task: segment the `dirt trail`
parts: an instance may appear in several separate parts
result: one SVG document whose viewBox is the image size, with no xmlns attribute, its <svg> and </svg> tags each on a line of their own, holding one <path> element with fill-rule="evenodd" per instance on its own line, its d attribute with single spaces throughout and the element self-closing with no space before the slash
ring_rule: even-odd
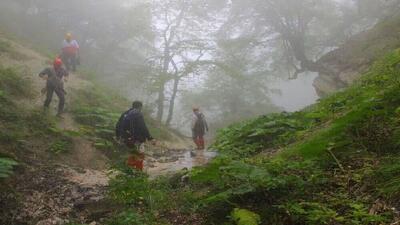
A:
<svg viewBox="0 0 400 225">
<path fill-rule="evenodd" d="M 194 166 L 204 165 L 213 155 L 213 153 L 201 153 L 197 154 L 191 153 L 190 141 L 177 137 L 172 142 L 164 142 L 162 148 L 155 148 L 151 146 L 145 147 L 148 154 L 146 162 L 147 167 L 146 171 L 153 176 L 173 172 L 185 168 L 191 169 Z M 49 60 L 33 50 L 13 41 L 6 39 L 0 32 L 0 40 L 4 39 L 11 44 L 13 49 L 20 55 L 24 55 L 23 60 L 19 59 L 14 59 L 0 54 L 0 62 L 4 65 L 22 68 L 26 76 L 31 82 L 35 91 L 34 97 L 30 99 L 23 99 L 19 100 L 21 104 L 30 109 L 37 109 L 42 107 L 45 97 L 39 93 L 44 86 L 46 82 L 38 78 L 37 74 L 45 67 L 50 66 Z M 83 169 L 97 170 L 96 173 L 99 171 L 104 172 L 107 168 L 108 159 L 104 154 L 93 147 L 92 141 L 84 137 L 81 136 L 77 137 L 73 137 L 73 150 L 68 154 L 64 155 L 59 159 L 62 164 Z M 66 101 L 66 108 L 67 112 L 64 114 L 62 119 L 57 120 L 57 125 L 59 129 L 66 131 L 80 131 L 80 126 L 74 120 L 72 116 L 68 111 L 68 106 L 71 105 L 70 98 L 76 90 L 88 88 L 93 84 L 79 77 L 79 74 L 70 74 L 69 80 L 65 84 L 65 88 L 67 92 Z M 54 97 L 51 107 L 53 112 L 56 107 L 58 98 Z"/>
<path fill-rule="evenodd" d="M 212 151 L 204 150 L 198 150 L 184 149 L 159 148 L 151 146 L 146 146 L 145 155 L 146 153 L 145 168 L 145 172 L 151 176 L 149 177 L 156 177 L 156 176 L 172 174 L 182 170 L 189 170 L 197 166 L 202 166 L 206 164 L 213 158 L 218 154 Z"/>
<path fill-rule="evenodd" d="M 76 137 L 72 137 L 73 143 L 73 148 L 71 152 L 64 159 L 64 163 L 71 166 L 88 169 L 99 170 L 95 172 L 104 171 L 108 168 L 107 162 L 109 161 L 105 155 L 99 151 L 94 147 L 92 142 L 84 137 L 80 136 Z M 63 118 L 58 121 L 58 128 L 64 131 L 72 131 L 79 132 L 79 125 L 74 121 L 72 117 L 73 116 L 68 113 L 63 114 Z"/>
<path fill-rule="evenodd" d="M 20 196 L 22 204 L 13 215 L 18 215 L 12 223 L 19 224 L 45 225 L 56 224 L 65 224 L 69 218 L 74 218 L 78 222 L 84 223 L 99 222 L 97 219 L 110 212 L 109 204 L 105 199 L 105 194 L 109 179 L 108 173 L 109 159 L 100 151 L 93 146 L 92 140 L 81 135 L 72 137 L 73 147 L 71 151 L 51 158 L 51 160 L 38 158 L 36 156 L 27 163 L 24 170 L 13 181 L 17 191 L 23 194 Z M 145 171 L 152 176 L 163 175 L 205 164 L 216 154 L 208 151 L 192 152 L 188 146 L 188 141 L 176 137 L 173 143 L 164 143 L 162 147 L 146 146 Z M 48 59 L 34 51 L 11 40 L 6 39 L 0 32 L 0 40 L 5 40 L 12 45 L 12 49 L 19 58 L 14 58 L 0 53 L 0 65 L 20 68 L 31 83 L 35 92 L 30 99 L 18 99 L 18 104 L 23 105 L 28 110 L 34 110 L 41 109 L 45 96 L 41 95 L 40 91 L 45 85 L 45 81 L 38 78 L 37 74 L 44 68 L 50 66 Z M 71 74 L 69 79 L 65 86 L 67 92 L 66 101 L 66 107 L 67 111 L 62 118 L 57 119 L 57 128 L 63 131 L 79 132 L 81 128 L 79 124 L 75 122 L 72 115 L 68 112 L 69 100 L 76 90 L 83 89 L 93 84 L 80 78 L 78 74 Z M 58 99 L 55 97 L 50 108 L 50 116 L 54 115 Z M 37 151 L 44 153 L 45 149 L 41 149 L 39 144 Z"/>
<path fill-rule="evenodd" d="M 31 99 L 21 99 L 17 101 L 29 109 L 39 109 L 43 104 L 45 96 L 41 95 L 40 91 L 45 85 L 45 81 L 39 79 L 37 74 L 46 67 L 51 65 L 49 60 L 33 50 L 6 38 L 0 32 L 0 40 L 3 40 L 10 44 L 14 55 L 18 55 L 18 58 L 14 58 L 7 55 L 0 55 L 0 61 L 2 66 L 16 67 L 21 69 L 26 77 L 32 85 L 35 93 Z M 82 137 L 73 137 L 74 146 L 73 151 L 64 158 L 62 159 L 64 163 L 71 166 L 92 169 L 105 170 L 107 167 L 107 158 L 93 147 L 91 141 Z M 62 119 L 57 120 L 57 125 L 61 130 L 70 131 L 79 131 L 80 127 L 73 119 L 71 115 L 68 112 L 64 114 Z M 67 92 L 71 92 L 75 89 L 82 89 L 93 84 L 80 78 L 77 74 L 71 74 L 69 81 L 65 85 Z M 54 96 L 51 108 L 55 107 L 57 104 L 57 98 Z M 66 97 L 67 100 L 66 105 L 70 105 L 68 94 Z"/>
<path fill-rule="evenodd" d="M 93 147 L 92 141 L 83 136 L 72 137 L 73 148 L 70 152 L 46 159 L 39 158 L 29 159 L 30 163 L 25 165 L 24 171 L 21 171 L 13 182 L 16 190 L 21 194 L 20 199 L 22 203 L 13 214 L 17 215 L 12 222 L 16 224 L 30 224 L 37 225 L 65 224 L 69 218 L 75 218 L 79 222 L 91 223 L 93 219 L 91 215 L 93 211 L 88 211 L 86 207 L 104 201 L 106 188 L 110 179 L 107 175 L 108 159 L 99 151 Z M 50 66 L 48 59 L 30 49 L 4 37 L 1 33 L 0 40 L 11 44 L 12 53 L 15 57 L 10 54 L 0 54 L 0 65 L 8 67 L 16 67 L 22 72 L 32 85 L 34 93 L 30 99 L 18 99 L 17 103 L 24 106 L 28 110 L 40 110 L 42 106 L 45 96 L 41 95 L 40 91 L 45 85 L 45 81 L 39 79 L 37 74 L 46 67 Z M 80 127 L 73 119 L 71 114 L 65 113 L 62 118 L 56 120 L 58 129 L 65 131 L 79 131 Z M 65 84 L 67 91 L 71 92 L 76 89 L 84 88 L 91 84 L 72 73 L 69 82 Z M 50 117 L 54 113 L 52 109 L 58 104 L 56 96 L 50 108 Z M 43 155 L 45 150 L 37 146 L 36 150 Z M 69 104 L 67 95 L 67 106 Z"/>
</svg>

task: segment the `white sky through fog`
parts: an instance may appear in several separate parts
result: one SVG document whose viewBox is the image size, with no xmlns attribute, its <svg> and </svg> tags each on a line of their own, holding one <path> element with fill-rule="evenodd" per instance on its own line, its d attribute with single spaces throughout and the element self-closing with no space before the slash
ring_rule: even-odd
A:
<svg viewBox="0 0 400 225">
<path fill-rule="evenodd" d="M 301 109 L 316 102 L 319 97 L 318 96 L 312 84 L 317 75 L 310 73 L 299 75 L 299 78 L 295 80 L 291 80 L 281 79 L 271 82 L 268 86 L 272 89 L 278 89 L 282 92 L 280 94 L 272 93 L 270 97 L 273 103 L 287 111 L 296 111 Z M 183 88 L 194 88 L 202 84 L 202 77 L 195 76 L 191 76 L 188 78 L 183 80 L 181 84 Z M 128 8 L 140 2 L 145 2 L 148 0 L 120 0 L 123 2 L 123 6 Z M 353 0 L 334 0 L 341 4 L 352 4 Z M 157 21 L 155 25 L 156 27 L 161 28 L 164 26 L 161 21 Z M 188 56 L 190 58 L 197 58 L 195 53 L 192 57 L 190 53 Z M 210 59 L 210 56 L 206 56 L 203 58 Z M 179 58 L 176 58 L 176 61 L 179 62 Z M 155 41 L 160 44 L 163 42 Z M 158 18 L 154 18 L 156 22 Z M 179 68 L 182 65 L 178 65 Z"/>
<path fill-rule="evenodd" d="M 281 94 L 272 94 L 271 96 L 272 102 L 278 106 L 283 107 L 285 111 L 291 112 L 300 110 L 307 106 L 315 103 L 319 98 L 313 86 L 313 82 L 317 75 L 316 73 L 305 73 L 299 75 L 298 79 L 294 80 L 278 80 L 274 82 L 270 85 L 270 88 L 279 89 L 281 90 Z"/>
</svg>

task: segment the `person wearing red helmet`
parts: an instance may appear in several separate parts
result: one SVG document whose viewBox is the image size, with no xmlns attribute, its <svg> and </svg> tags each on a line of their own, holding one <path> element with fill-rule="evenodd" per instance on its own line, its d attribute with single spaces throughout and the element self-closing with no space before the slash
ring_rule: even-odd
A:
<svg viewBox="0 0 400 225">
<path fill-rule="evenodd" d="M 204 150 L 205 148 L 205 143 L 204 136 L 207 131 L 208 133 L 208 125 L 205 118 L 204 114 L 199 111 L 201 110 L 197 107 L 193 107 L 193 116 L 191 128 L 192 130 L 192 136 L 193 140 L 196 145 L 198 150 Z"/>
<path fill-rule="evenodd" d="M 48 109 L 52 99 L 54 93 L 54 91 L 59 99 L 58 111 L 57 116 L 59 116 L 63 113 L 65 101 L 64 80 L 67 81 L 68 76 L 68 72 L 63 68 L 63 63 L 61 59 L 62 58 L 57 57 L 54 61 L 53 63 L 53 67 L 49 67 L 44 69 L 43 71 L 39 73 L 39 77 L 46 80 L 46 86 L 45 90 L 46 94 L 46 99 L 44 103 L 44 109 Z"/>
<path fill-rule="evenodd" d="M 53 67 L 58 69 L 58 68 L 62 67 L 63 63 L 61 59 L 62 58 L 57 57 L 54 61 L 53 63 Z"/>
</svg>

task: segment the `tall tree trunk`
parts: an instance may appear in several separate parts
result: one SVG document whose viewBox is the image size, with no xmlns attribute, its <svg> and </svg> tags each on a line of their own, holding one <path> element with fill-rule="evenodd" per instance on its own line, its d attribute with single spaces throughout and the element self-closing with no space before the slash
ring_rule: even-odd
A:
<svg viewBox="0 0 400 225">
<path fill-rule="evenodd" d="M 176 25 L 169 24 L 169 26 L 165 29 L 163 33 L 164 45 L 163 58 L 161 76 L 160 80 L 161 80 L 158 94 L 157 107 L 157 120 L 161 123 L 164 115 L 165 89 L 165 84 L 169 81 L 168 74 L 171 62 L 175 53 L 171 53 L 171 44 L 174 40 L 176 36 L 177 29 L 181 26 L 186 10 L 186 5 L 184 5 L 176 19 Z"/>
<path fill-rule="evenodd" d="M 161 122 L 163 117 L 164 109 L 165 93 L 164 95 L 165 88 L 165 84 L 163 81 L 160 85 L 158 92 L 157 107 L 157 120 Z"/>
<path fill-rule="evenodd" d="M 168 41 L 167 43 L 166 41 L 163 56 L 163 64 L 160 79 L 160 86 L 158 91 L 157 108 L 157 120 L 161 123 L 164 115 L 164 110 L 165 94 L 164 94 L 166 82 L 167 82 L 168 70 L 171 61 L 170 48 Z"/>
<path fill-rule="evenodd" d="M 335 74 L 335 72 L 325 66 L 321 63 L 317 61 L 310 60 L 307 56 L 306 53 L 306 49 L 304 43 L 304 38 L 300 36 L 300 37 L 294 35 L 287 39 L 288 43 L 289 42 L 292 49 L 295 57 L 300 63 L 300 69 L 296 69 L 295 73 L 292 79 L 296 79 L 299 74 L 307 71 L 314 72 L 321 74 L 325 74 L 328 75 L 334 79 L 336 83 L 339 87 L 344 87 L 346 86 L 344 82 L 339 79 Z"/>
<path fill-rule="evenodd" d="M 166 124 L 168 126 L 170 126 L 171 122 L 172 122 L 174 110 L 175 100 L 177 95 L 179 84 L 180 79 L 179 77 L 175 77 L 174 82 L 173 92 L 171 97 L 170 99 L 169 106 L 169 110 L 167 119 Z"/>
</svg>

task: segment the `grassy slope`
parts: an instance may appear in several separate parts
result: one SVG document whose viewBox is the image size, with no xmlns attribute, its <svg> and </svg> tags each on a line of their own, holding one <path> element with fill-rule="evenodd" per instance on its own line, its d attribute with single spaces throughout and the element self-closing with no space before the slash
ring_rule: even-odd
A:
<svg viewBox="0 0 400 225">
<path fill-rule="evenodd" d="M 28 75 L 38 73 L 44 63 L 39 60 L 47 60 L 48 58 L 42 57 L 39 59 L 32 57 L 30 52 L 26 54 L 23 46 L 17 46 L 16 42 L 4 37 L 4 33 L 0 35 L 0 83 L 1 87 L 0 92 L 3 113 L 5 117 L 1 117 L 0 125 L 3 127 L 2 132 L 14 134 L 14 132 L 7 132 L 8 126 L 14 123 L 16 127 L 23 128 L 28 127 L 31 123 L 24 124 L 25 121 L 18 116 L 27 116 L 34 113 L 38 116 L 41 114 L 39 106 L 41 103 L 37 93 L 41 85 Z M 131 102 L 121 97 L 118 94 L 95 82 L 95 75 L 88 73 L 77 75 L 81 78 L 73 80 L 72 84 L 65 84 L 68 88 L 67 103 L 67 109 L 77 121 L 86 126 L 82 131 L 99 142 L 101 148 L 109 148 L 117 146 L 104 146 L 101 144 L 111 142 L 113 137 L 115 124 L 121 113 L 129 108 Z M 169 129 L 161 125 L 149 116 L 146 116 L 150 130 L 154 137 L 160 140 L 172 140 L 176 138 Z M 41 118 L 37 124 L 40 128 L 48 126 L 47 122 L 43 124 Z M 56 130 L 54 118 L 47 118 L 48 122 L 53 124 L 53 130 Z M 33 68 L 29 67 L 34 64 Z"/>
<path fill-rule="evenodd" d="M 127 221 L 131 224 L 160 224 L 164 223 L 181 224 L 234 224 L 233 220 L 242 219 L 248 221 L 239 224 L 257 224 L 259 219 L 265 224 L 388 224 L 399 220 L 400 184 L 400 69 L 400 50 L 396 50 L 378 60 L 360 81 L 347 89 L 324 99 L 301 112 L 268 115 L 249 121 L 233 125 L 220 131 L 214 146 L 222 154 L 206 167 L 193 170 L 188 174 L 189 182 L 181 183 L 176 177 L 149 181 L 141 175 L 122 174 L 112 183 L 111 192 L 115 200 L 126 204 L 127 209 L 109 224 L 122 225 Z"/>
<path fill-rule="evenodd" d="M 178 176 L 169 179 L 161 178 L 150 182 L 144 175 L 130 171 L 117 177 L 111 184 L 110 195 L 114 200 L 127 206 L 123 212 L 108 222 L 113 225 L 132 224 L 233 224 L 232 219 L 240 219 L 250 221 L 244 224 L 257 224 L 258 216 L 245 210 L 232 210 L 236 208 L 245 208 L 259 215 L 263 224 L 387 224 L 396 220 L 397 212 L 391 208 L 400 208 L 400 163 L 399 147 L 400 129 L 400 71 L 398 67 L 400 60 L 400 51 L 398 49 L 377 61 L 367 74 L 356 84 L 344 91 L 331 96 L 301 112 L 269 115 L 246 122 L 234 125 L 221 131 L 214 145 L 222 154 L 207 167 L 197 169 L 189 173 L 189 182 L 181 183 Z M 26 139 L 47 135 L 68 138 L 51 128 L 53 122 L 35 112 L 26 112 L 15 103 L 15 99 L 31 95 L 23 91 L 15 92 L 20 87 L 26 84 L 16 70 L 1 69 L 1 104 L 0 111 L 2 131 L 1 136 L 2 147 L 10 148 L 8 152 L 18 152 Z M 104 122 L 118 116 L 115 105 L 115 99 L 101 88 L 94 87 L 78 94 L 72 110 L 77 119 L 88 126 L 88 132 L 101 138 L 100 142 L 106 142 L 110 137 L 111 123 Z M 22 161 L 23 154 L 19 156 L 7 154 Z M 19 121 L 12 123 L 6 121 Z"/>
<path fill-rule="evenodd" d="M 37 93 L 43 84 L 32 79 L 37 79 L 35 74 L 41 69 L 47 58 L 32 56 L 30 51 L 26 55 L 23 47 L 1 35 L 0 40 L 0 194 L 0 203 L 3 207 L 0 211 L 0 224 L 11 224 L 15 222 L 16 215 L 12 215 L 20 210 L 23 206 L 20 201 L 26 197 L 19 191 L 26 186 L 34 190 L 35 185 L 24 184 L 26 178 L 34 178 L 44 175 L 42 169 L 49 167 L 49 171 L 55 170 L 56 163 L 68 163 L 63 161 L 68 156 L 73 144 L 73 138 L 77 135 L 93 141 L 96 147 L 107 152 L 114 152 L 118 150 L 118 146 L 113 142 L 114 126 L 120 114 L 130 106 L 131 102 L 115 94 L 105 87 L 95 83 L 95 77 L 80 74 L 87 80 L 72 78 L 68 84 L 67 106 L 68 114 L 72 115 L 82 126 L 79 131 L 64 131 L 57 127 L 60 121 L 50 114 L 44 114 L 41 107 L 42 101 Z M 166 128 L 147 116 L 149 127 L 155 137 L 160 140 L 173 140 L 177 138 Z M 39 218 L 26 218 L 22 216 L 18 222 L 30 220 L 33 224 Z M 30 77 L 31 73 L 35 77 Z"/>
<path fill-rule="evenodd" d="M 232 126 L 221 132 L 215 146 L 228 156 L 225 162 L 214 162 L 218 168 L 217 172 L 211 167 L 200 171 L 194 175 L 193 180 L 199 179 L 200 183 L 211 182 L 217 178 L 223 178 L 219 185 L 212 185 L 211 192 L 204 199 L 209 205 L 224 204 L 232 209 L 235 205 L 256 210 L 262 217 L 265 224 L 371 224 L 388 223 L 394 219 L 395 213 L 390 208 L 399 207 L 400 197 L 399 167 L 400 151 L 400 122 L 399 118 L 400 108 L 400 70 L 397 66 L 400 62 L 400 49 L 377 61 L 361 81 L 344 91 L 331 96 L 304 111 L 290 114 L 268 116 L 249 122 Z M 278 148 L 279 152 L 272 156 L 266 156 L 257 152 L 269 151 Z"/>
<path fill-rule="evenodd" d="M 55 120 L 46 116 L 39 110 L 27 110 L 18 100 L 32 98 L 33 94 L 29 80 L 25 79 L 21 76 L 21 71 L 17 69 L 4 68 L 0 66 L 0 194 L 0 203 L 2 206 L 0 212 L 0 224 L 12 224 L 16 222 L 14 212 L 16 212 L 24 207 L 21 201 L 24 197 L 24 194 L 19 192 L 19 187 L 24 185 L 28 177 L 37 177 L 38 174 L 36 170 L 40 170 L 41 162 L 49 162 L 55 159 L 58 154 L 69 150 L 72 142 L 70 136 L 57 130 Z M 17 170 L 13 176 L 13 167 Z"/>
<path fill-rule="evenodd" d="M 1 149 L 0 154 L 9 156 L 18 160 L 23 160 L 23 150 L 27 150 L 26 156 L 33 152 L 29 149 L 25 149 L 29 146 L 28 142 L 32 142 L 30 146 L 36 146 L 38 143 L 37 139 L 51 135 L 57 141 L 66 138 L 55 130 L 55 120 L 45 117 L 43 113 L 39 110 L 29 110 L 24 104 L 31 101 L 38 96 L 33 89 L 32 80 L 26 75 L 27 71 L 21 67 L 4 67 L 0 61 L 0 143 Z M 12 60 L 30 60 L 28 56 L 14 49 L 12 44 L 6 40 L 0 39 L 0 53 L 1 59 L 8 58 Z M 47 141 L 47 145 L 43 143 L 43 149 L 50 148 L 51 142 Z"/>
</svg>

